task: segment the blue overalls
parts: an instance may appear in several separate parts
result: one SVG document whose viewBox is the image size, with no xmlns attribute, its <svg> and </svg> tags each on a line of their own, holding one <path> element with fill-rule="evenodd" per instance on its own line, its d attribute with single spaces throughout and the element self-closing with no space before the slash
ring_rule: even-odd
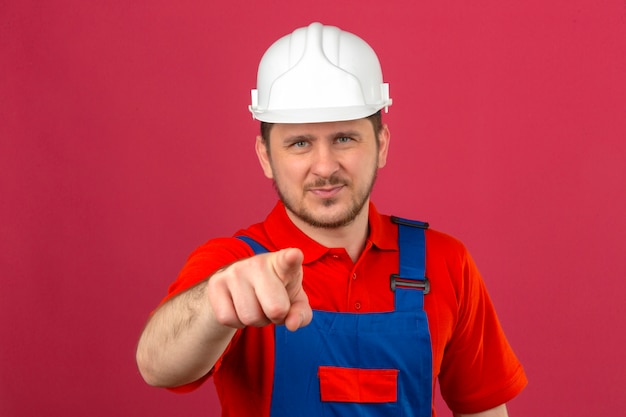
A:
<svg viewBox="0 0 626 417">
<path fill-rule="evenodd" d="M 424 294 L 429 291 L 429 283 L 425 275 L 425 230 L 429 224 L 392 217 L 399 228 L 400 273 L 391 277 L 391 287 L 395 294 L 395 310 L 391 312 L 356 314 L 314 310 L 311 324 L 292 333 L 283 326 L 275 326 L 275 364 L 274 381 L 270 417 L 357 416 L 364 417 L 393 416 L 430 417 L 432 412 L 432 351 L 427 318 L 424 308 Z M 249 237 L 239 236 L 258 254 L 268 251 Z"/>
</svg>

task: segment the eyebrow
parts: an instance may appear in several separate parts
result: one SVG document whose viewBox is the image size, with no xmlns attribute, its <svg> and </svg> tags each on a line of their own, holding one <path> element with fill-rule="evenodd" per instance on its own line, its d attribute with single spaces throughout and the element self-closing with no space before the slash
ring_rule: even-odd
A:
<svg viewBox="0 0 626 417">
<path fill-rule="evenodd" d="M 315 139 L 315 136 L 311 135 L 295 135 L 293 136 L 289 136 L 283 139 L 284 144 L 285 143 L 294 143 L 302 141 L 307 141 Z"/>
<path fill-rule="evenodd" d="M 361 135 L 359 132 L 355 131 L 339 131 L 341 132 L 336 132 L 335 134 L 328 136 L 333 138 L 344 137 L 361 137 Z"/>
</svg>

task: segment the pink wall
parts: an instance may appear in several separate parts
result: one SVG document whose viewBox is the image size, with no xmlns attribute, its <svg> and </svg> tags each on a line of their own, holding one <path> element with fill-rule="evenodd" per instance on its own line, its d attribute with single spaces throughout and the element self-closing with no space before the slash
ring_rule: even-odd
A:
<svg viewBox="0 0 626 417">
<path fill-rule="evenodd" d="M 257 63 L 265 46 L 292 29 L 317 19 L 359 33 L 378 50 L 394 101 L 389 117 L 393 140 L 389 165 L 382 172 L 374 197 L 382 211 L 424 219 L 465 241 L 482 269 L 506 330 L 530 377 L 530 385 L 510 406 L 512 416 L 578 416 L 615 415 L 626 409 L 626 308 L 624 284 L 626 273 L 626 4 L 622 1 L 389 1 L 246 2 L 166 1 L 35 2 L 23 1 L 0 4 L 0 234 L 0 416 L 214 416 L 218 413 L 211 385 L 184 397 L 144 386 L 134 365 L 134 347 L 143 323 L 190 252 L 198 243 L 262 219 L 276 198 L 254 159 L 253 140 L 257 127 L 246 111 Z"/>
</svg>

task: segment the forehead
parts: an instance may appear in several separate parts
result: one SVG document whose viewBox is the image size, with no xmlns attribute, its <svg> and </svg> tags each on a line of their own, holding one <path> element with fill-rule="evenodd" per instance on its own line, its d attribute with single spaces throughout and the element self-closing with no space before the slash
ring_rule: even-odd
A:
<svg viewBox="0 0 626 417">
<path fill-rule="evenodd" d="M 367 118 L 355 120 L 332 122 L 293 124 L 278 123 L 273 126 L 270 137 L 279 139 L 296 136 L 323 137 L 332 136 L 339 133 L 354 132 L 361 135 L 374 134 L 373 127 L 371 123 Z"/>
</svg>

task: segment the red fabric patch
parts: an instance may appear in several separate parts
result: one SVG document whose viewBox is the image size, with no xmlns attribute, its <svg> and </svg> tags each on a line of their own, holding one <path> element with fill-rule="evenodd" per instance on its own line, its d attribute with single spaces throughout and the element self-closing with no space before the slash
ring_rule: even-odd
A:
<svg viewBox="0 0 626 417">
<path fill-rule="evenodd" d="M 397 402 L 397 380 L 398 370 L 388 369 L 369 369 L 345 368 L 326 366 L 320 366 L 318 370 L 318 374 L 320 381 L 321 400 L 328 402 L 378 403 L 393 402 Z"/>
</svg>

